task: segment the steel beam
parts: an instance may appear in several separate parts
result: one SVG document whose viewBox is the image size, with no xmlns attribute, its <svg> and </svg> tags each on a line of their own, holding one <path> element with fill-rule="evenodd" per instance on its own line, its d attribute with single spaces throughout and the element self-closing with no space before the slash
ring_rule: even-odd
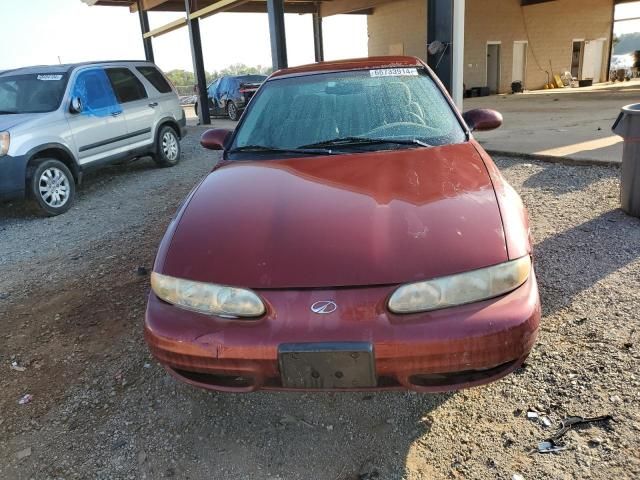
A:
<svg viewBox="0 0 640 480">
<path fill-rule="evenodd" d="M 454 0 L 427 0 L 428 4 L 427 24 L 428 64 L 451 94 L 452 89 L 452 58 L 453 36 L 453 6 Z M 433 48 L 436 43 L 442 47 L 438 49 Z"/>
<path fill-rule="evenodd" d="M 453 13 L 452 56 L 452 71 L 451 94 L 454 101 L 461 111 L 463 107 L 464 87 L 464 48 L 465 10 L 465 0 L 453 0 Z"/>
<path fill-rule="evenodd" d="M 185 0 L 185 9 L 187 16 L 187 22 L 189 33 L 194 72 L 198 91 L 198 110 L 199 122 L 202 126 L 211 124 L 208 94 L 207 92 L 206 77 L 202 52 L 202 45 L 198 18 L 190 19 L 190 0 Z"/>
<path fill-rule="evenodd" d="M 318 12 L 312 14 L 313 28 L 314 41 L 315 61 L 320 62 L 324 61 L 323 39 L 322 22 L 322 18 Z"/>
<path fill-rule="evenodd" d="M 267 0 L 267 11 L 269 24 L 271 48 L 272 64 L 274 70 L 285 68 L 288 66 L 286 44 L 285 26 L 284 17 L 284 0 Z"/>
<path fill-rule="evenodd" d="M 154 62 L 154 55 L 151 37 L 145 37 L 145 34 L 149 32 L 149 24 L 147 12 L 141 8 L 142 0 L 137 0 L 139 18 L 143 44 L 145 55 L 146 61 Z"/>
</svg>

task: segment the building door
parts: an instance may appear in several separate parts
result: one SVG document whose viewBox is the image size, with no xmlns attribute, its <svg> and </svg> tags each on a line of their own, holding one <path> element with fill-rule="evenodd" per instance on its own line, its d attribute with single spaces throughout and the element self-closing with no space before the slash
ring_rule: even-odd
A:
<svg viewBox="0 0 640 480">
<path fill-rule="evenodd" d="M 499 92 L 500 84 L 500 49 L 501 45 L 498 43 L 489 43 L 487 46 L 487 85 L 491 94 L 495 94 Z"/>
<path fill-rule="evenodd" d="M 528 44 L 524 41 L 514 41 L 513 57 L 512 82 L 521 81 L 524 89 L 526 75 L 527 53 L 527 48 Z"/>
<path fill-rule="evenodd" d="M 581 79 L 581 72 L 584 44 L 585 42 L 581 40 L 573 40 L 572 51 L 571 74 L 573 78 Z"/>
<path fill-rule="evenodd" d="M 593 79 L 594 84 L 601 81 L 601 77 L 604 52 L 605 40 L 600 39 L 598 40 L 592 40 L 585 42 L 582 71 L 582 79 Z"/>
</svg>

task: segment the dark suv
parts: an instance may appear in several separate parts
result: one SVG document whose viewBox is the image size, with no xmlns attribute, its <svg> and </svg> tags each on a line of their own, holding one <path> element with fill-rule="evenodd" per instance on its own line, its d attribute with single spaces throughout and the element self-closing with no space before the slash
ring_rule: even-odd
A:
<svg viewBox="0 0 640 480">
<path fill-rule="evenodd" d="M 210 114 L 213 116 L 226 115 L 233 121 L 237 121 L 250 99 L 262 83 L 266 80 L 267 76 L 263 75 L 242 75 L 238 76 L 224 76 L 217 79 L 210 84 L 207 88 L 209 103 Z M 195 109 L 196 116 L 198 114 L 199 106 L 196 102 Z"/>
</svg>

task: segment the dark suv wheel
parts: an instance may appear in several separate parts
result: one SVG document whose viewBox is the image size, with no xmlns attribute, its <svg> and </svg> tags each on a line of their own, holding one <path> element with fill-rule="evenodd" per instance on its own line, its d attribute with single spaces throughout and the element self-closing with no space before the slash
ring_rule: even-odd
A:
<svg viewBox="0 0 640 480">
<path fill-rule="evenodd" d="M 227 113 L 229 118 L 233 121 L 237 121 L 239 118 L 239 112 L 237 107 L 233 101 L 229 101 L 227 104 Z"/>
<path fill-rule="evenodd" d="M 29 195 L 43 213 L 49 216 L 53 216 L 61 214 L 67 211 L 71 206 L 75 197 L 75 184 L 73 176 L 67 166 L 58 160 L 54 159 L 44 159 L 36 164 L 30 175 L 28 182 Z"/>
</svg>

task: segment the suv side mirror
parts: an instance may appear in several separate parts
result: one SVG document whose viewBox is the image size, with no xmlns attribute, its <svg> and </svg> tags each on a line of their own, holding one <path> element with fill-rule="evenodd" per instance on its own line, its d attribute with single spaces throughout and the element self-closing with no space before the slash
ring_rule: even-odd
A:
<svg viewBox="0 0 640 480">
<path fill-rule="evenodd" d="M 467 124 L 471 131 L 487 131 L 499 128 L 503 122 L 503 116 L 498 112 L 491 109 L 476 109 L 463 113 L 463 118 Z"/>
<path fill-rule="evenodd" d="M 205 148 L 211 150 L 225 150 L 225 145 L 231 134 L 231 130 L 225 129 L 209 129 L 202 134 L 200 141 L 201 145 Z"/>
<path fill-rule="evenodd" d="M 71 100 L 69 109 L 71 113 L 78 114 L 82 112 L 83 108 L 82 101 L 80 97 L 74 96 Z"/>
</svg>

